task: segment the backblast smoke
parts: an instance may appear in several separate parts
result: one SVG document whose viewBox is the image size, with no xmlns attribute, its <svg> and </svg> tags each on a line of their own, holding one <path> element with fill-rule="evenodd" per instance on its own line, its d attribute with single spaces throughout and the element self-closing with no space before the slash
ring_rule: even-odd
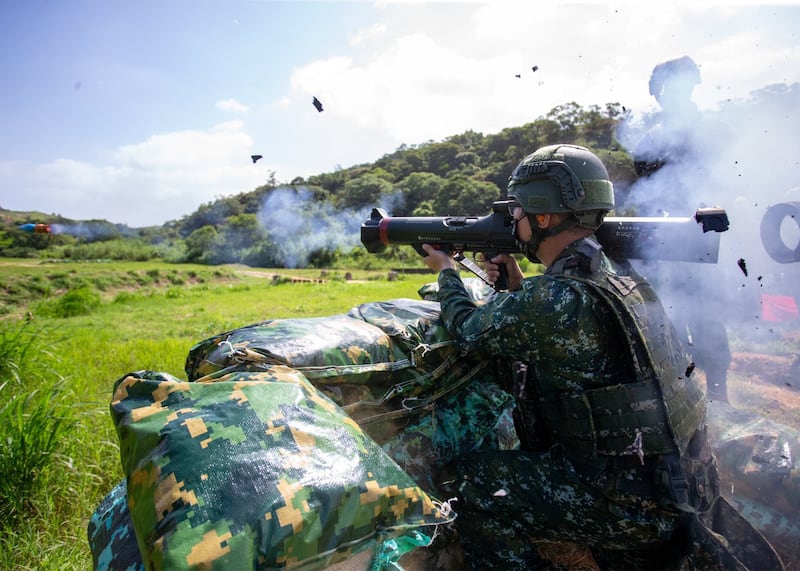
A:
<svg viewBox="0 0 800 571">
<path fill-rule="evenodd" d="M 276 245 L 279 255 L 287 268 L 302 268 L 308 265 L 310 255 L 318 251 L 334 251 L 338 249 L 345 252 L 360 245 L 359 234 L 361 222 L 368 216 L 372 205 L 359 210 L 347 209 L 336 209 L 327 201 L 313 201 L 313 193 L 305 187 L 297 188 L 278 188 L 265 197 L 258 218 L 268 232 L 271 241 Z M 381 204 L 392 209 L 399 198 L 386 196 Z"/>
<path fill-rule="evenodd" d="M 658 276 L 654 281 L 661 282 L 659 293 L 666 304 L 681 312 L 696 312 L 699 304 L 743 335 L 762 334 L 774 324 L 763 305 L 776 296 L 794 300 L 794 308 L 800 301 L 800 262 L 792 260 L 800 249 L 800 220 L 782 215 L 779 228 L 769 233 L 772 243 L 779 232 L 786 263 L 779 263 L 773 256 L 776 245 L 762 241 L 762 222 L 770 208 L 800 201 L 800 141 L 794 131 L 800 119 L 800 84 L 767 87 L 753 93 L 746 101 L 727 101 L 718 110 L 701 112 L 691 105 L 665 115 L 644 116 L 621 126 L 618 137 L 634 155 L 648 137 L 660 137 L 669 151 L 659 158 L 663 164 L 647 176 L 641 177 L 618 202 L 618 208 L 631 208 L 645 215 L 684 216 L 701 206 L 720 206 L 728 211 L 731 229 L 721 237 L 719 262 L 716 266 L 652 264 L 640 268 L 645 275 Z M 798 315 L 784 315 L 786 320 L 797 322 Z M 660 117 L 661 123 L 652 125 Z"/>
</svg>

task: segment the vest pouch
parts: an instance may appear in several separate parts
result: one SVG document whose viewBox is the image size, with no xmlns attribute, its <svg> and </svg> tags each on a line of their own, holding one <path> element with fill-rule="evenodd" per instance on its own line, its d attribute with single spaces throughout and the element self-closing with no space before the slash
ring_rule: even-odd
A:
<svg viewBox="0 0 800 571">
<path fill-rule="evenodd" d="M 687 512 L 702 513 L 708 510 L 719 496 L 720 479 L 715 458 L 707 439 L 705 427 L 695 432 L 682 459 L 678 459 L 676 455 L 663 455 L 655 471 L 655 483 L 658 496 L 662 505 Z"/>
<path fill-rule="evenodd" d="M 694 508 L 689 502 L 689 483 L 682 466 L 680 462 L 673 459 L 667 455 L 668 460 L 660 462 L 655 471 L 655 483 L 658 499 L 662 506 L 673 508 L 686 512 L 695 512 Z"/>
<path fill-rule="evenodd" d="M 530 451 L 548 449 L 549 444 L 546 440 L 542 430 L 536 430 L 536 402 L 531 400 L 518 400 L 513 412 L 514 427 L 520 441 L 520 449 Z"/>
<path fill-rule="evenodd" d="M 710 444 L 707 438 L 707 424 L 702 429 L 698 429 L 690 441 L 685 457 L 681 462 L 689 485 L 689 503 L 700 513 L 706 512 L 720 495 L 720 478 L 717 463 Z"/>
</svg>

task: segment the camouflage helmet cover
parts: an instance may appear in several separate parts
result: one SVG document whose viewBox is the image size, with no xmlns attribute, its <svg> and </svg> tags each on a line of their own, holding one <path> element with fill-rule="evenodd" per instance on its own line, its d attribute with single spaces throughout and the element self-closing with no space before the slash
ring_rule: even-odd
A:
<svg viewBox="0 0 800 571">
<path fill-rule="evenodd" d="M 574 213 L 581 219 L 581 213 L 592 213 L 591 217 L 586 218 L 587 226 L 596 226 L 588 220 L 614 209 L 614 190 L 606 168 L 600 159 L 587 148 L 575 145 L 559 144 L 543 147 L 524 158 L 514 170 L 509 180 L 507 191 L 508 198 L 515 200 L 528 213 Z"/>
</svg>

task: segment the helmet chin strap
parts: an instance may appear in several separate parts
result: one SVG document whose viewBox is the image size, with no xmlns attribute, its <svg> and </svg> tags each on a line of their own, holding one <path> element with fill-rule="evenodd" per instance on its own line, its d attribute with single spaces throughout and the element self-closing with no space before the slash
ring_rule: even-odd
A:
<svg viewBox="0 0 800 571">
<path fill-rule="evenodd" d="M 531 239 L 527 242 L 522 242 L 517 235 L 517 224 L 518 220 L 515 219 L 512 225 L 512 233 L 522 253 L 531 261 L 535 263 L 542 263 L 536 254 L 539 246 L 544 239 L 548 237 L 554 236 L 568 229 L 577 225 L 579 221 L 574 215 L 570 215 L 554 227 L 543 229 L 539 228 L 535 214 L 527 213 L 527 217 L 532 233 Z"/>
</svg>

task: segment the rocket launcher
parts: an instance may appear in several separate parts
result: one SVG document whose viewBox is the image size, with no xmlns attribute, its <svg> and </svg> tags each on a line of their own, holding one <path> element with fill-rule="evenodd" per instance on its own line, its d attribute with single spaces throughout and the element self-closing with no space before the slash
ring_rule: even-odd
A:
<svg viewBox="0 0 800 571">
<path fill-rule="evenodd" d="M 483 216 L 411 217 L 391 217 L 382 208 L 373 208 L 370 217 L 361 224 L 361 240 L 369 253 L 383 252 L 389 244 L 410 245 L 421 255 L 426 255 L 421 245 L 427 243 L 437 248 L 453 253 L 453 258 L 488 284 L 487 276 L 477 264 L 463 254 L 469 252 L 487 259 L 501 253 L 520 253 L 519 248 L 512 234 L 512 219 L 509 209 L 513 201 L 494 201 L 491 213 Z M 719 251 L 719 233 L 726 231 L 730 225 L 726 211 L 720 208 L 699 208 L 692 217 L 607 217 L 595 234 L 607 255 L 616 260 L 635 259 L 706 263 L 717 263 Z M 507 288 L 502 278 L 492 285 L 499 291 Z"/>
</svg>

